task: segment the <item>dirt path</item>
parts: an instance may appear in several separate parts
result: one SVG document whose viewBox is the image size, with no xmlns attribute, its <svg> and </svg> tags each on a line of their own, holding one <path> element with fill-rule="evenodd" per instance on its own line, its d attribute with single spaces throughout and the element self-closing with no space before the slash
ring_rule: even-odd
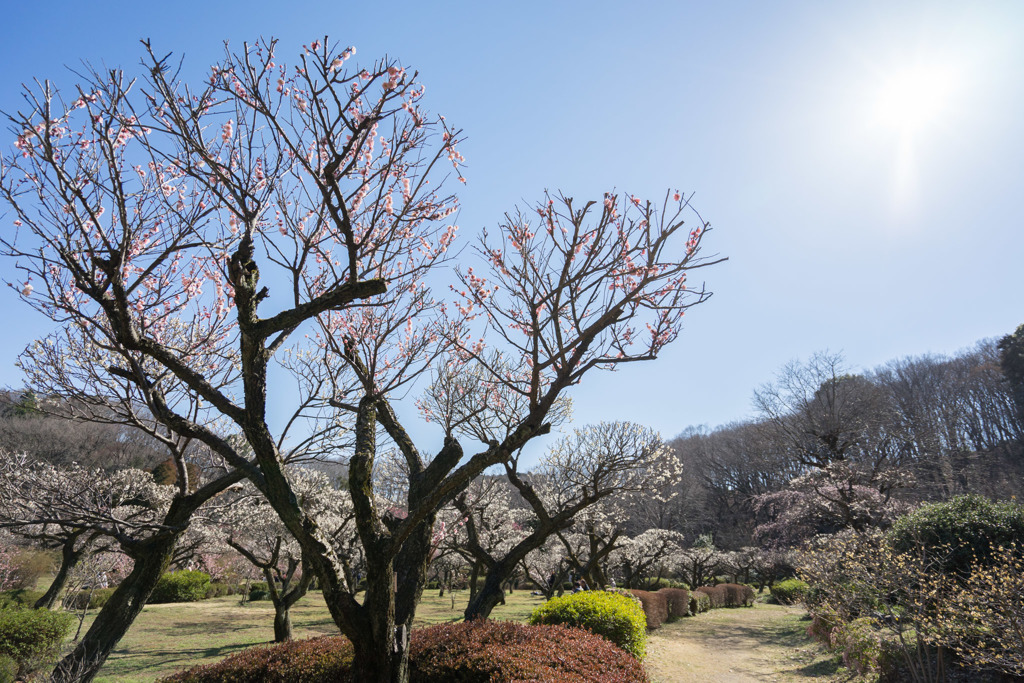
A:
<svg viewBox="0 0 1024 683">
<path fill-rule="evenodd" d="M 805 635 L 807 621 L 801 621 L 802 609 L 757 603 L 753 608 L 720 609 L 665 625 L 649 636 L 647 666 L 653 683 L 726 683 L 831 681 L 846 680 L 838 672 L 836 663 Z"/>
</svg>

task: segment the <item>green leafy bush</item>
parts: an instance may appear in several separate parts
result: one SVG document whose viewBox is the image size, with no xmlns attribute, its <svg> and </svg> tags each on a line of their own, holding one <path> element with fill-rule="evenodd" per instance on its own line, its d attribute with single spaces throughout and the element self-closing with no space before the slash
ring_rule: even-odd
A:
<svg viewBox="0 0 1024 683">
<path fill-rule="evenodd" d="M 560 626 L 531 626 L 499 621 L 475 621 L 455 624 L 444 624 L 413 631 L 410 646 L 410 678 L 417 683 L 510 683 L 514 681 L 557 681 L 567 683 L 644 683 L 647 678 L 639 661 L 603 638 L 582 630 Z M 214 664 L 193 668 L 163 679 L 164 683 L 331 683 L 349 679 L 353 654 L 351 643 L 342 637 L 324 637 L 250 648 Z"/>
<path fill-rule="evenodd" d="M 684 582 L 666 578 L 658 578 L 647 582 L 647 590 L 654 591 L 658 591 L 664 588 L 686 589 L 687 586 Z"/>
<path fill-rule="evenodd" d="M 250 601 L 255 601 L 270 600 L 271 598 L 268 585 L 266 582 L 254 582 L 250 584 L 248 599 Z"/>
<path fill-rule="evenodd" d="M 988 566 L 996 548 L 1013 545 L 1024 546 L 1024 506 L 1014 502 L 996 502 L 979 495 L 963 495 L 944 502 L 924 505 L 896 521 L 889 533 L 889 539 L 894 550 L 900 553 L 916 552 L 922 547 L 940 563 L 943 572 L 965 578 L 970 574 L 975 559 L 982 566 Z"/>
<path fill-rule="evenodd" d="M 206 599 L 217 597 L 235 595 L 241 592 L 242 587 L 236 584 L 219 582 L 212 582 L 207 589 L 205 596 Z"/>
<path fill-rule="evenodd" d="M 0 683 L 13 683 L 17 680 L 18 666 L 14 659 L 5 655 L 0 655 Z"/>
<path fill-rule="evenodd" d="M 0 610 L 0 656 L 8 657 L 18 665 L 18 677 L 24 678 L 32 672 L 48 664 L 59 654 L 60 646 L 67 635 L 74 621 L 74 617 L 68 613 L 43 610 L 17 609 L 13 610 Z"/>
<path fill-rule="evenodd" d="M 534 610 L 529 619 L 530 625 L 564 625 L 585 629 L 608 640 L 638 658 L 644 658 L 646 651 L 646 623 L 645 612 L 634 598 L 619 593 L 607 591 L 584 591 L 579 593 L 553 598 Z"/>
<path fill-rule="evenodd" d="M 665 595 L 667 601 L 668 613 L 668 621 L 674 621 L 680 618 L 693 615 L 690 610 L 690 594 L 688 590 L 679 588 L 662 588 L 657 593 Z"/>
<path fill-rule="evenodd" d="M 841 625 L 832 630 L 831 645 L 834 650 L 841 653 L 844 665 L 862 676 L 872 673 L 882 675 L 882 680 L 890 680 L 884 676 L 897 670 L 900 656 L 893 648 L 888 647 L 880 632 L 874 628 L 874 620 L 866 616 Z"/>
<path fill-rule="evenodd" d="M 45 594 L 40 591 L 22 589 L 11 589 L 0 592 L 0 609 L 7 609 L 21 607 L 27 607 L 31 608 Z"/>
<path fill-rule="evenodd" d="M 115 588 L 103 588 L 94 590 L 81 590 L 67 597 L 64 602 L 66 608 L 76 610 L 87 609 L 97 609 L 103 607 L 115 590 Z"/>
<path fill-rule="evenodd" d="M 183 570 L 164 574 L 159 580 L 150 598 L 149 603 L 193 602 L 204 599 L 210 583 L 210 575 L 204 572 L 193 570 Z"/>
<path fill-rule="evenodd" d="M 790 605 L 802 602 L 807 595 L 810 587 L 807 583 L 801 580 L 793 578 L 775 583 L 770 588 L 771 595 L 781 604 L 786 605 Z"/>
<path fill-rule="evenodd" d="M 710 600 L 707 594 L 697 591 L 691 591 L 689 594 L 690 605 L 689 610 L 692 615 L 695 615 L 709 611 L 711 607 Z"/>
</svg>

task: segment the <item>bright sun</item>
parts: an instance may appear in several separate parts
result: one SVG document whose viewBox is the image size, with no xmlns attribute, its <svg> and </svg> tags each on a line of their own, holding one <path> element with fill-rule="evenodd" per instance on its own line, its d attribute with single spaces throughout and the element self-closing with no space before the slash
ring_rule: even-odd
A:
<svg viewBox="0 0 1024 683">
<path fill-rule="evenodd" d="M 912 136 L 940 122 L 945 111 L 949 106 L 954 87 L 954 74 L 950 69 L 928 65 L 918 65 L 891 72 L 883 76 L 876 96 L 874 115 L 879 124 L 898 130 L 901 135 Z"/>
</svg>

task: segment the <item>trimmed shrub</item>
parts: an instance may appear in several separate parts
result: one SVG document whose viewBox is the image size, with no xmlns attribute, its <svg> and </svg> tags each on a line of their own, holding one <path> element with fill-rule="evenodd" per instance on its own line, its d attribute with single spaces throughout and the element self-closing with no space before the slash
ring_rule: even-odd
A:
<svg viewBox="0 0 1024 683">
<path fill-rule="evenodd" d="M 668 613 L 668 621 L 674 621 L 680 618 L 688 616 L 692 616 L 690 600 L 690 594 L 688 590 L 679 588 L 662 588 L 657 592 L 665 595 L 667 601 Z"/>
<path fill-rule="evenodd" d="M 683 582 L 666 578 L 659 578 L 647 582 L 647 590 L 656 591 L 666 588 L 686 589 L 687 585 Z"/>
<path fill-rule="evenodd" d="M 114 588 L 103 588 L 94 590 L 81 590 L 65 598 L 64 602 L 64 606 L 69 609 L 77 610 L 86 609 L 97 609 L 103 607 L 116 589 Z"/>
<path fill-rule="evenodd" d="M 647 630 L 653 630 L 659 628 L 669 617 L 667 596 L 665 594 L 639 590 L 631 590 L 632 594 L 638 598 L 642 605 L 645 616 Z"/>
<path fill-rule="evenodd" d="M 644 658 L 646 650 L 646 623 L 645 612 L 635 598 L 619 593 L 603 591 L 584 591 L 579 593 L 553 598 L 534 610 L 529 619 L 530 625 L 562 625 L 584 629 L 603 637 L 638 658 Z"/>
<path fill-rule="evenodd" d="M 716 586 L 700 587 L 695 590 L 708 596 L 710 607 L 712 609 L 724 608 L 726 605 L 726 589 L 721 585 Z"/>
<path fill-rule="evenodd" d="M 940 503 L 926 504 L 897 520 L 888 534 L 894 551 L 902 553 L 917 552 L 922 546 L 938 562 L 945 573 L 965 578 L 970 575 L 974 561 L 983 566 L 990 566 L 992 555 L 999 546 L 1024 545 L 1024 506 L 1015 502 L 996 502 L 979 495 L 963 495 Z"/>
<path fill-rule="evenodd" d="M 18 676 L 24 678 L 34 671 L 50 663 L 59 653 L 61 645 L 71 628 L 75 618 L 68 613 L 45 610 L 16 609 L 18 610 L 0 610 L 0 656 L 7 656 L 18 665 Z"/>
<path fill-rule="evenodd" d="M 753 606 L 756 597 L 753 589 L 749 585 L 727 583 L 719 586 L 725 590 L 726 607 L 748 607 Z"/>
<path fill-rule="evenodd" d="M 182 570 L 164 574 L 158 582 L 149 600 L 150 604 L 181 602 L 192 602 L 204 599 L 210 583 L 210 577 L 207 573 L 195 570 Z"/>
<path fill-rule="evenodd" d="M 710 600 L 707 594 L 697 591 L 692 591 L 689 593 L 690 609 L 690 613 L 693 615 L 706 612 L 710 610 Z"/>
<path fill-rule="evenodd" d="M 558 681 L 566 683 L 642 683 L 647 681 L 641 662 L 602 638 L 582 630 L 557 626 L 531 626 L 499 621 L 475 621 L 453 624 L 443 624 L 413 631 L 410 646 L 410 678 L 418 683 L 511 683 L 515 681 Z M 331 683 L 347 679 L 351 669 L 352 645 L 343 637 L 323 637 L 250 648 L 214 664 L 193 668 L 163 679 L 163 683 Z"/>
<path fill-rule="evenodd" d="M 268 585 L 266 582 L 254 582 L 250 584 L 248 599 L 250 601 L 255 601 L 270 600 L 271 598 Z"/>
<path fill-rule="evenodd" d="M 0 609 L 7 609 L 21 607 L 27 607 L 31 608 L 45 593 L 39 591 L 23 589 L 11 589 L 0 592 Z"/>
<path fill-rule="evenodd" d="M 639 683 L 647 681 L 642 662 L 603 638 L 583 630 L 561 626 L 526 626 L 510 622 L 480 620 L 455 624 L 442 624 L 414 632 L 410 651 L 410 679 L 419 683 L 511 683 L 519 681 L 557 681 L 561 683 Z"/>
<path fill-rule="evenodd" d="M 165 682 L 186 683 L 223 683 L 227 681 L 235 683 L 323 683 L 347 680 L 353 656 L 352 644 L 346 639 L 337 635 L 303 640 L 296 640 L 276 645 L 251 647 L 218 662 L 185 670 L 161 680 Z"/>
<path fill-rule="evenodd" d="M 235 595 L 241 592 L 242 587 L 236 584 L 219 582 L 212 582 L 207 589 L 205 596 L 206 599 L 231 595 Z"/>
<path fill-rule="evenodd" d="M 775 583 L 770 588 L 771 595 L 775 598 L 778 603 L 785 605 L 792 605 L 803 601 L 807 595 L 810 587 L 806 582 L 794 578 Z"/>
</svg>

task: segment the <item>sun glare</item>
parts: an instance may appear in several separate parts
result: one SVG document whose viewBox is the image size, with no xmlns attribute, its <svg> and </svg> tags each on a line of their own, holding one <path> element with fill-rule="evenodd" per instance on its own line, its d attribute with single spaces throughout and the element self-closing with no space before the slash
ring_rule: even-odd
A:
<svg viewBox="0 0 1024 683">
<path fill-rule="evenodd" d="M 875 117 L 879 124 L 899 130 L 901 134 L 912 135 L 932 126 L 941 120 L 944 111 L 948 108 L 954 88 L 954 75 L 951 70 L 935 66 L 919 65 L 890 73 L 883 77 L 875 104 Z"/>
</svg>

